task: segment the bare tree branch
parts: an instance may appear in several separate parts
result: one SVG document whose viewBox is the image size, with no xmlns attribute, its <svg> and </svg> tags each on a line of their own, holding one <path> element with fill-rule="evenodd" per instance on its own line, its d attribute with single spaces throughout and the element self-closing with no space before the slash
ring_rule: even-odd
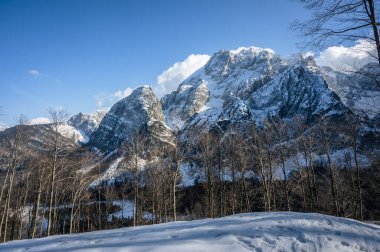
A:
<svg viewBox="0 0 380 252">
<path fill-rule="evenodd" d="M 303 43 L 303 49 L 310 46 L 319 48 L 320 49 L 332 41 L 336 43 L 336 38 L 342 38 L 340 42 L 360 39 L 364 39 L 374 41 L 377 53 L 376 60 L 380 66 L 380 42 L 378 25 L 379 13 L 378 3 L 372 0 L 298 0 L 306 8 L 312 11 L 312 19 L 302 22 L 296 21 L 292 24 L 292 28 L 306 38 L 305 43 Z"/>
</svg>

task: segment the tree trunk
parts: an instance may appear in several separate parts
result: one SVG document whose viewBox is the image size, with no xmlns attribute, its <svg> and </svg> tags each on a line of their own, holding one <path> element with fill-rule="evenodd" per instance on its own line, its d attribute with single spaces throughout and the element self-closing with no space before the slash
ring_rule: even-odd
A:
<svg viewBox="0 0 380 252">
<path fill-rule="evenodd" d="M 16 167 L 12 168 L 12 173 L 10 178 L 10 182 L 7 197 L 6 208 L 4 212 L 5 216 L 5 222 L 4 233 L 3 242 L 6 242 L 7 233 L 7 229 L 9 216 L 9 212 L 11 196 L 13 184 L 15 173 L 15 168 Z"/>
<path fill-rule="evenodd" d="M 337 200 L 336 193 L 335 185 L 335 181 L 334 174 L 331 162 L 330 150 L 328 145 L 329 144 L 325 143 L 326 152 L 328 161 L 328 165 L 330 178 L 331 194 L 332 192 L 333 203 L 335 210 L 336 217 L 337 216 L 339 216 L 339 212 Z"/>
<path fill-rule="evenodd" d="M 57 140 L 58 136 L 54 136 L 56 137 L 55 142 L 54 151 L 52 159 L 52 165 L 50 181 L 50 187 L 49 204 L 48 223 L 47 237 L 48 236 L 50 236 L 51 232 L 53 217 L 53 204 L 54 196 L 55 190 L 54 192 L 55 186 L 56 167 L 57 165 L 57 154 L 58 144 Z M 58 129 L 56 133 L 57 135 L 58 133 Z"/>
<path fill-rule="evenodd" d="M 373 30 L 374 38 L 376 46 L 377 54 L 377 59 L 380 66 L 380 40 L 379 31 L 377 25 L 374 2 L 373 0 L 364 0 L 364 2 L 367 14 L 369 16 L 371 24 Z M 366 1 L 368 2 L 368 6 L 367 7 Z"/>
<path fill-rule="evenodd" d="M 27 175 L 26 184 L 25 193 L 23 197 L 22 209 L 21 209 L 22 211 L 20 213 L 20 225 L 19 230 L 18 239 L 22 239 L 23 220 L 22 217 L 23 209 L 24 211 L 23 207 L 27 206 L 26 205 L 29 189 L 29 171 Z"/>
<path fill-rule="evenodd" d="M 32 239 L 35 238 L 37 226 L 39 214 L 39 209 L 41 197 L 42 189 L 42 181 L 44 168 L 42 168 L 42 173 L 41 171 L 39 179 L 38 184 L 39 182 L 38 186 L 37 199 L 36 197 L 35 205 L 34 209 L 35 209 L 33 220 L 32 238 Z"/>
<path fill-rule="evenodd" d="M 72 234 L 73 229 L 74 213 L 75 204 L 75 200 L 73 200 L 70 213 L 70 221 L 69 234 Z"/>
<path fill-rule="evenodd" d="M 284 154 L 282 150 L 280 150 L 281 159 L 283 175 L 284 177 L 284 187 L 285 195 L 286 205 L 287 211 L 290 211 L 290 205 L 289 196 L 287 180 L 286 170 L 285 159 Z"/>
<path fill-rule="evenodd" d="M 360 220 L 363 220 L 363 205 L 361 180 L 360 173 L 360 169 L 357 157 L 356 140 L 354 142 L 355 147 L 354 148 L 354 159 L 356 170 L 357 189 L 359 204 L 359 214 Z"/>
</svg>

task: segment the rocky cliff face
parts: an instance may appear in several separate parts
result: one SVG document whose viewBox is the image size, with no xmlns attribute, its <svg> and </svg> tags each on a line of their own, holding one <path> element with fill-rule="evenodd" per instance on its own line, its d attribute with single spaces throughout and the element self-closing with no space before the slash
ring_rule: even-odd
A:
<svg viewBox="0 0 380 252">
<path fill-rule="evenodd" d="M 323 67 L 319 69 L 319 72 L 326 81 L 330 89 L 334 91 L 341 99 L 344 105 L 349 108 L 364 119 L 366 118 L 371 120 L 380 114 L 380 68 L 378 64 L 370 63 L 352 72 L 339 72 L 327 67 Z"/>
<path fill-rule="evenodd" d="M 101 121 L 104 117 L 106 115 L 106 111 L 104 110 L 99 110 L 95 112 L 90 114 L 82 113 L 75 115 L 70 118 L 67 123 L 71 126 L 78 130 L 87 138 L 89 138 L 94 131 L 99 127 Z"/>
<path fill-rule="evenodd" d="M 237 122 L 255 122 L 260 124 L 265 117 L 278 116 L 282 118 L 291 118 L 296 115 L 301 115 L 308 120 L 312 120 L 317 117 L 327 115 L 331 116 L 344 114 L 348 111 L 347 107 L 342 103 L 340 99 L 329 87 L 312 58 L 302 58 L 297 62 L 290 62 L 275 54 L 272 50 L 251 47 L 230 51 L 220 51 L 214 54 L 206 65 L 200 69 L 179 85 L 178 89 L 162 99 L 163 106 L 168 124 L 184 133 L 193 127 L 202 127 L 206 128 L 214 126 L 221 122 L 229 124 Z"/>
<path fill-rule="evenodd" d="M 172 131 L 167 127 L 160 102 L 154 94 L 151 88 L 147 86 L 143 86 L 133 91 L 132 94 L 116 103 L 105 116 L 101 122 L 98 129 L 92 134 L 89 144 L 105 152 L 109 152 L 121 147 L 126 142 L 130 141 L 139 133 L 153 138 L 156 140 L 163 142 L 168 142 L 172 141 Z"/>
</svg>

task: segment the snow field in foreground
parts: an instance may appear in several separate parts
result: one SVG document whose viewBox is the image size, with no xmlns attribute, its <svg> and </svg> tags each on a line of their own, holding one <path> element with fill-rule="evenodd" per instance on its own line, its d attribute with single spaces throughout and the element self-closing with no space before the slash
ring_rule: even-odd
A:
<svg viewBox="0 0 380 252">
<path fill-rule="evenodd" d="M 254 213 L 240 214 L 214 219 L 207 219 L 184 222 L 176 222 L 93 232 L 71 235 L 61 235 L 31 240 L 12 241 L 4 244 L 0 244 L 0 251 L 123 251 L 163 251 L 167 252 L 188 251 L 210 251 L 214 252 L 247 251 L 368 251 L 380 251 L 380 226 L 368 224 L 349 219 L 311 213 L 281 212 L 270 212 L 268 213 Z"/>
</svg>

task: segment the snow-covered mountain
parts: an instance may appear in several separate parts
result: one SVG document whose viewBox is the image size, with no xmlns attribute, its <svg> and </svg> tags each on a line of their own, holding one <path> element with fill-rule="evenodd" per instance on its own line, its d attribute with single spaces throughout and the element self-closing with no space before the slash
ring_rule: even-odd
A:
<svg viewBox="0 0 380 252">
<path fill-rule="evenodd" d="M 282 118 L 291 118 L 296 115 L 302 115 L 308 120 L 312 120 L 319 116 L 327 115 L 331 116 L 344 114 L 348 111 L 347 107 L 343 104 L 337 94 L 331 90 L 311 58 L 304 59 L 298 62 L 289 62 L 277 55 L 272 50 L 252 47 L 229 51 L 220 51 L 214 54 L 204 67 L 200 69 L 180 84 L 177 90 L 163 97 L 162 101 L 168 125 L 176 129 L 185 131 L 194 126 L 214 126 L 221 122 L 225 124 L 245 121 L 261 123 L 266 116 L 278 116 Z"/>
<path fill-rule="evenodd" d="M 173 135 L 171 130 L 166 124 L 164 114 L 163 114 L 160 102 L 154 94 L 151 88 L 147 86 L 143 86 L 134 90 L 129 96 L 116 103 L 104 117 L 100 124 L 98 129 L 92 134 L 89 144 L 105 152 L 110 152 L 121 146 L 124 142 L 131 141 L 135 137 L 137 133 L 142 133 L 162 143 L 171 143 L 173 140 Z"/>
<path fill-rule="evenodd" d="M 81 113 L 70 118 L 68 121 L 60 123 L 57 128 L 58 132 L 63 138 L 64 145 L 69 146 L 72 148 L 88 142 L 91 133 L 98 127 L 101 120 L 105 114 L 105 111 L 97 111 L 89 115 Z M 12 135 L 17 127 L 21 127 L 22 131 L 26 132 L 28 137 L 26 139 L 29 146 L 37 153 L 46 149 L 52 141 L 55 129 L 55 126 L 49 118 L 39 117 L 30 120 L 25 124 L 21 126 L 5 127 L 0 127 L 0 146 L 3 140 Z"/>
<path fill-rule="evenodd" d="M 28 121 L 27 124 L 30 125 L 35 125 L 50 124 L 51 122 L 52 121 L 48 118 L 44 117 L 37 117 L 39 118 L 34 118 Z"/>
<path fill-rule="evenodd" d="M 163 97 L 162 101 L 168 124 L 175 128 L 182 129 L 185 125 L 185 121 L 194 115 L 199 114 L 197 120 L 201 117 L 214 122 L 222 118 L 222 113 L 226 110 L 236 109 L 234 115 L 237 119 L 246 117 L 249 112 L 245 103 L 241 100 L 246 100 L 251 92 L 257 90 L 270 80 L 273 75 L 284 70 L 286 63 L 271 50 L 253 47 L 249 48 L 242 48 L 232 51 L 219 51 L 212 56 L 206 65 L 193 74 L 179 85 L 178 89 L 170 94 Z"/>
<path fill-rule="evenodd" d="M 0 125 L 0 131 L 3 131 L 8 128 L 6 125 Z"/>
<path fill-rule="evenodd" d="M 66 121 L 61 123 L 57 128 L 59 133 L 64 137 L 72 140 L 76 143 L 87 143 L 93 131 L 97 129 L 102 119 L 107 112 L 103 110 L 99 110 L 90 114 L 80 113 L 71 117 Z M 42 117 L 38 117 L 40 118 L 35 118 L 30 120 L 27 125 L 39 127 L 45 126 L 52 130 L 52 121 L 48 118 Z"/>
<path fill-rule="evenodd" d="M 312 213 L 282 212 L 263 212 L 261 213 L 250 213 L 233 215 L 221 218 L 174 222 L 136 227 L 130 227 L 111 230 L 97 231 L 71 235 L 60 235 L 36 239 L 15 241 L 0 244 L 0 250 L 4 252 L 13 251 L 133 251 L 212 251 L 228 252 L 233 251 L 373 251 L 379 251 L 380 245 L 380 230 L 379 226 L 348 219 Z"/>
<path fill-rule="evenodd" d="M 348 72 L 350 73 L 336 71 L 328 67 L 322 67 L 319 71 L 328 84 L 329 88 L 335 92 L 341 99 L 345 106 L 346 106 L 358 114 L 362 117 L 367 117 L 371 119 L 378 115 L 380 111 L 380 69 L 378 64 L 370 63 L 353 72 Z"/>
<path fill-rule="evenodd" d="M 71 117 L 68 121 L 67 124 L 72 127 L 79 131 L 83 138 L 84 139 L 80 142 L 87 143 L 92 133 L 98 128 L 101 121 L 106 114 L 106 110 L 98 110 L 93 113 L 89 114 L 84 113 L 80 113 Z"/>
<path fill-rule="evenodd" d="M 2 154 L 8 155 L 9 147 L 9 142 L 13 139 L 16 134 L 21 134 L 23 137 L 22 144 L 23 148 L 21 148 L 23 153 L 27 156 L 37 156 L 51 149 L 54 144 L 54 135 L 55 135 L 53 127 L 51 124 L 37 124 L 35 125 L 19 125 L 11 127 L 3 131 L 0 131 L 0 148 L 6 147 L 2 149 L 3 153 Z M 63 149 L 74 149 L 78 147 L 78 140 L 79 135 L 75 135 L 75 129 L 70 126 L 72 128 L 67 128 L 67 125 L 58 125 L 58 131 L 63 137 L 60 138 L 60 143 Z M 2 163 L 8 160 L 6 158 L 0 161 L 0 167 Z"/>
<path fill-rule="evenodd" d="M 64 137 L 72 140 L 76 143 L 87 143 L 89 138 L 88 137 L 87 135 L 82 132 L 82 131 L 66 123 L 62 123 L 57 128 L 59 133 Z"/>
<path fill-rule="evenodd" d="M 181 83 L 176 90 L 159 100 L 149 86 L 138 87 L 127 97 L 117 102 L 108 112 L 98 111 L 89 115 L 82 113 L 75 115 L 59 127 L 61 134 L 77 143 L 87 143 L 87 147 L 94 147 L 106 155 L 113 153 L 105 165 L 109 168 L 104 171 L 103 177 L 109 180 L 117 180 L 116 176 L 124 174 L 116 161 L 127 154 L 123 145 L 132 141 L 138 133 L 147 136 L 151 142 L 148 146 L 168 144 L 172 145 L 176 142 L 174 137 L 180 136 L 180 140 L 186 141 L 189 132 L 196 129 L 208 130 L 214 128 L 223 130 L 230 126 L 245 124 L 250 125 L 254 123 L 260 125 L 266 117 L 274 116 L 285 119 L 291 119 L 295 116 L 302 116 L 307 123 L 313 124 L 318 117 L 325 116 L 339 120 L 352 113 L 360 117 L 367 126 L 362 134 L 361 145 L 373 149 L 379 149 L 380 137 L 380 89 L 375 80 L 369 78 L 380 69 L 367 66 L 356 73 L 339 72 L 325 67 L 318 67 L 312 56 L 298 55 L 286 58 L 280 56 L 270 49 L 250 47 L 234 50 L 222 50 L 215 53 L 206 64 Z M 149 163 L 148 157 L 139 156 L 143 163 Z M 35 126 L 48 126 L 49 121 L 37 120 L 44 124 Z M 369 71 L 370 75 L 363 75 L 363 71 Z"/>
<path fill-rule="evenodd" d="M 317 118 L 325 116 L 341 120 L 346 115 L 355 113 L 360 117 L 363 113 L 362 107 L 354 106 L 351 99 L 353 87 L 348 88 L 343 85 L 350 78 L 355 77 L 355 81 L 365 86 L 366 94 L 373 96 L 380 92 L 379 88 L 364 82 L 369 80 L 357 75 L 337 72 L 330 69 L 317 67 L 313 57 L 300 55 L 284 58 L 276 54 L 273 50 L 254 47 L 248 47 L 230 51 L 222 50 L 215 53 L 206 64 L 181 83 L 176 90 L 165 96 L 159 101 L 149 86 L 139 87 L 129 96 L 116 103 L 104 117 L 99 126 L 90 137 L 89 146 L 96 147 L 104 153 L 113 152 L 135 137 L 137 133 L 142 133 L 155 139 L 160 143 L 173 143 L 174 136 L 177 132 L 182 142 L 187 140 L 187 133 L 199 128 L 203 130 L 214 128 L 222 129 L 237 124 L 245 123 L 249 125 L 255 123 L 260 125 L 266 117 L 276 116 L 285 119 L 290 119 L 296 116 L 302 116 L 308 124 L 315 122 Z M 116 179 L 117 175 L 122 173 L 117 161 L 124 153 L 116 156 L 102 176 L 111 181 Z M 367 137 L 371 138 L 377 132 L 372 129 Z M 379 108 L 375 107 L 372 112 L 379 113 Z"/>
</svg>

